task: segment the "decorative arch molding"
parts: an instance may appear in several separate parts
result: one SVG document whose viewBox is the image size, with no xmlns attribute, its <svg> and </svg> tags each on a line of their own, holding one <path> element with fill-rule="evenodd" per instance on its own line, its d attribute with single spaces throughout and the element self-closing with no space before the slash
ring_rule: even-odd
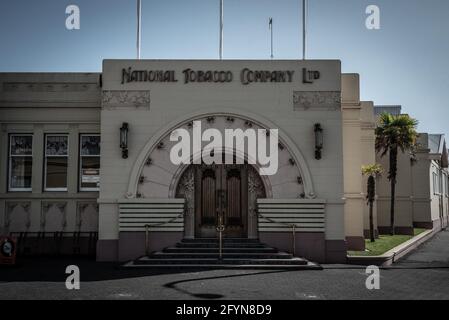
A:
<svg viewBox="0 0 449 320">
<path fill-rule="evenodd" d="M 261 116 L 245 110 L 234 109 L 226 108 L 226 111 L 220 108 L 209 108 L 205 110 L 202 109 L 192 113 L 187 116 L 181 117 L 169 123 L 163 127 L 151 137 L 142 149 L 137 157 L 130 174 L 126 198 L 136 198 L 140 176 L 151 153 L 156 149 L 159 142 L 170 134 L 174 130 L 192 121 L 202 118 L 217 116 L 233 117 L 247 120 L 263 128 L 272 129 L 279 128 L 273 122 Z M 287 150 L 293 158 L 300 171 L 303 181 L 305 197 L 309 199 L 316 198 L 311 174 L 304 156 L 289 136 L 279 129 L 279 141 Z"/>
<path fill-rule="evenodd" d="M 182 164 L 176 171 L 172 178 L 169 188 L 169 198 L 174 198 L 176 194 L 176 189 L 180 180 L 185 172 L 192 164 Z M 259 176 L 263 183 L 266 193 L 266 198 L 272 198 L 273 196 L 272 187 L 269 179 L 265 176 L 259 175 Z M 238 154 L 237 152 L 236 157 L 245 160 L 249 160 L 248 154 Z M 191 160 L 197 159 L 201 158 L 201 152 L 192 155 Z M 233 154 L 235 150 L 231 150 L 224 148 L 222 152 L 226 154 Z M 258 163 L 256 164 L 249 164 L 258 172 L 261 167 Z"/>
</svg>

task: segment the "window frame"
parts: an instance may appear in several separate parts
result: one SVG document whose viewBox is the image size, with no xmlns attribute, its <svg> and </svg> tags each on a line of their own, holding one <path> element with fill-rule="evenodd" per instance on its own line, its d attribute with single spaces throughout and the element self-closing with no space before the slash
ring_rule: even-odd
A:
<svg viewBox="0 0 449 320">
<path fill-rule="evenodd" d="M 432 172 L 433 182 L 433 194 L 435 195 L 439 195 L 439 186 L 438 175 L 437 171 L 433 171 L 435 172 Z"/>
<path fill-rule="evenodd" d="M 68 178 L 69 156 L 70 149 L 69 140 L 69 134 L 65 133 L 48 133 L 44 134 L 44 162 L 43 160 L 44 168 L 43 172 L 44 176 L 43 178 L 44 188 L 44 192 L 67 192 L 68 190 Z M 47 159 L 49 158 L 66 158 L 67 160 L 67 169 L 66 176 L 67 174 L 66 185 L 67 183 L 66 187 L 48 188 L 47 185 L 47 174 L 48 166 Z M 55 137 L 66 137 L 67 139 L 67 154 L 65 155 L 47 155 L 47 138 L 52 136 Z"/>
<path fill-rule="evenodd" d="M 444 181 L 445 191 L 444 193 L 446 197 L 449 197 L 449 175 L 445 173 L 443 173 L 443 177 Z"/>
<path fill-rule="evenodd" d="M 443 173 L 441 169 L 439 169 L 438 172 L 438 179 L 439 191 L 439 195 L 443 195 L 444 193 L 444 188 Z"/>
<path fill-rule="evenodd" d="M 15 157 L 19 158 L 30 157 L 32 161 L 32 168 L 33 170 L 34 152 L 34 137 L 33 133 L 11 133 L 9 134 L 8 145 L 8 154 L 7 152 L 8 160 L 8 175 L 7 188 L 8 192 L 32 192 L 33 187 L 32 182 L 33 184 L 33 173 L 31 173 L 31 186 L 28 188 L 15 188 L 11 187 L 11 183 L 12 179 L 11 175 L 12 173 L 12 159 Z M 12 138 L 16 136 L 31 136 L 32 141 L 31 142 L 31 155 L 12 155 L 11 150 L 12 152 Z"/>
<path fill-rule="evenodd" d="M 100 191 L 100 187 L 94 187 L 96 188 L 88 187 L 83 187 L 82 184 L 82 176 L 83 162 L 83 158 L 97 158 L 101 159 L 101 134 L 99 133 L 81 133 L 79 136 L 79 147 L 78 156 L 79 160 L 78 181 L 78 188 L 79 192 L 98 192 Z M 96 155 L 82 155 L 82 138 L 85 137 L 89 137 L 91 136 L 100 137 L 100 154 Z M 100 167 L 100 171 L 101 173 L 101 169 Z"/>
</svg>

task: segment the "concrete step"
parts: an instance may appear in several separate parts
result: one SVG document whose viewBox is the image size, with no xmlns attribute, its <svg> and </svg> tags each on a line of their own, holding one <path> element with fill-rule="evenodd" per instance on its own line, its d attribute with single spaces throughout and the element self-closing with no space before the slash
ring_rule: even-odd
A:
<svg viewBox="0 0 449 320">
<path fill-rule="evenodd" d="M 282 265 L 268 264 L 230 264 L 216 263 L 210 264 L 206 263 L 200 264 L 193 264 L 195 263 L 187 264 L 178 263 L 168 264 L 137 264 L 136 265 L 134 261 L 130 261 L 122 266 L 122 268 L 129 269 L 184 269 L 200 270 L 231 269 L 260 270 L 305 270 L 322 270 L 323 268 L 318 264 L 311 262 L 306 263 L 308 264 L 286 264 Z"/>
<path fill-rule="evenodd" d="M 256 239 L 245 239 L 239 238 L 225 239 L 223 247 L 223 252 L 222 259 L 219 259 L 219 248 L 218 239 L 214 238 L 201 238 L 199 239 L 184 239 L 174 246 L 168 247 L 161 251 L 153 253 L 130 262 L 124 265 L 124 267 L 137 268 L 183 268 L 218 269 L 222 268 L 275 269 L 291 269 L 295 270 L 308 269 L 322 269 L 319 265 L 308 261 L 302 258 L 294 257 L 291 253 L 280 252 L 276 249 L 261 243 Z"/>
<path fill-rule="evenodd" d="M 217 238 L 196 238 L 194 239 L 182 239 L 181 242 L 184 243 L 218 243 L 219 239 Z M 254 243 L 258 244 L 261 242 L 257 239 L 239 238 L 224 238 L 223 241 L 225 243 Z"/>
<path fill-rule="evenodd" d="M 168 247 L 163 250 L 164 253 L 219 253 L 219 247 Z M 265 247 L 224 247 L 222 249 L 224 253 L 274 253 L 279 252 L 275 248 Z"/>
<path fill-rule="evenodd" d="M 208 258 L 219 259 L 219 253 L 217 252 L 191 253 L 193 252 L 170 253 L 160 252 L 156 252 L 147 257 L 150 259 L 169 259 L 184 258 L 197 259 Z M 224 258 L 247 259 L 279 259 L 277 260 L 286 259 L 291 259 L 294 257 L 288 253 L 282 253 L 278 252 L 272 253 L 249 253 L 245 252 L 241 253 L 234 253 L 224 252 L 223 255 Z"/>
<path fill-rule="evenodd" d="M 225 258 L 220 260 L 213 258 L 199 258 L 195 259 L 183 258 L 158 259 L 154 258 L 142 257 L 142 258 L 135 260 L 133 264 L 140 265 L 151 265 L 160 264 L 164 265 L 179 264 L 184 264 L 189 265 L 194 264 L 198 265 L 207 264 L 211 264 L 215 265 L 218 264 L 247 265 L 261 265 L 259 264 L 268 265 L 305 265 L 309 262 L 301 258 L 294 258 L 286 260 L 282 259 L 259 259 L 261 258 L 253 259 L 245 258 L 241 259 L 231 258 Z"/>
<path fill-rule="evenodd" d="M 202 243 L 185 243 L 181 242 L 176 244 L 176 247 L 185 248 L 218 248 L 218 242 Z M 266 248 L 267 246 L 263 244 L 259 243 L 224 243 L 223 246 L 225 248 Z"/>
</svg>

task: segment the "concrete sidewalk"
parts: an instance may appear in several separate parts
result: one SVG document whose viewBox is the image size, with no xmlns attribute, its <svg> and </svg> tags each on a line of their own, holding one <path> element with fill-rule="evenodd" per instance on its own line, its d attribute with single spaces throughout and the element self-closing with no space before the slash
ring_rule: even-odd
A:
<svg viewBox="0 0 449 320">
<path fill-rule="evenodd" d="M 438 234 L 399 263 L 391 267 L 380 269 L 380 290 L 367 290 L 365 284 L 367 277 L 364 267 L 341 265 L 325 265 L 323 271 L 295 271 L 219 270 L 202 271 L 198 270 L 123 270 L 110 263 L 97 263 L 91 260 L 66 258 L 62 259 L 43 258 L 22 260 L 22 265 L 15 268 L 0 268 L 0 299 L 162 299 L 185 300 L 198 299 L 265 300 L 282 299 L 289 300 L 304 299 L 308 300 L 325 299 L 434 299 L 449 300 L 449 230 Z M 65 286 L 65 267 L 71 264 L 79 265 L 81 275 L 81 290 L 67 290 Z"/>
<path fill-rule="evenodd" d="M 420 247 L 413 251 L 407 256 L 397 263 L 397 266 L 412 266 L 416 267 L 420 266 L 427 267 L 449 267 L 449 230 L 443 230 L 435 235 L 432 239 L 424 243 Z"/>
</svg>

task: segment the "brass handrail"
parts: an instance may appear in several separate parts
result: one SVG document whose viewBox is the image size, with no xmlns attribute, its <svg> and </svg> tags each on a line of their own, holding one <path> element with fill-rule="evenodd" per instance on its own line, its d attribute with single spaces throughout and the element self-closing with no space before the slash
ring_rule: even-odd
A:
<svg viewBox="0 0 449 320">
<path fill-rule="evenodd" d="M 278 224 L 281 224 L 289 227 L 292 228 L 292 253 L 295 257 L 296 253 L 296 224 L 291 224 L 280 222 L 275 221 L 270 218 L 266 217 L 261 214 L 259 214 L 259 217 L 267 220 L 270 222 Z"/>
<path fill-rule="evenodd" d="M 150 254 L 149 249 L 149 228 L 154 227 L 160 226 L 171 223 L 183 216 L 184 216 L 184 212 L 173 218 L 168 221 L 152 224 L 145 224 L 145 254 L 148 255 Z"/>
<path fill-rule="evenodd" d="M 223 238 L 222 234 L 225 229 L 225 226 L 222 221 L 223 219 L 222 215 L 219 215 L 218 224 L 216 228 L 216 229 L 219 234 L 219 260 L 223 260 L 222 259 L 223 243 L 222 245 Z"/>
</svg>

